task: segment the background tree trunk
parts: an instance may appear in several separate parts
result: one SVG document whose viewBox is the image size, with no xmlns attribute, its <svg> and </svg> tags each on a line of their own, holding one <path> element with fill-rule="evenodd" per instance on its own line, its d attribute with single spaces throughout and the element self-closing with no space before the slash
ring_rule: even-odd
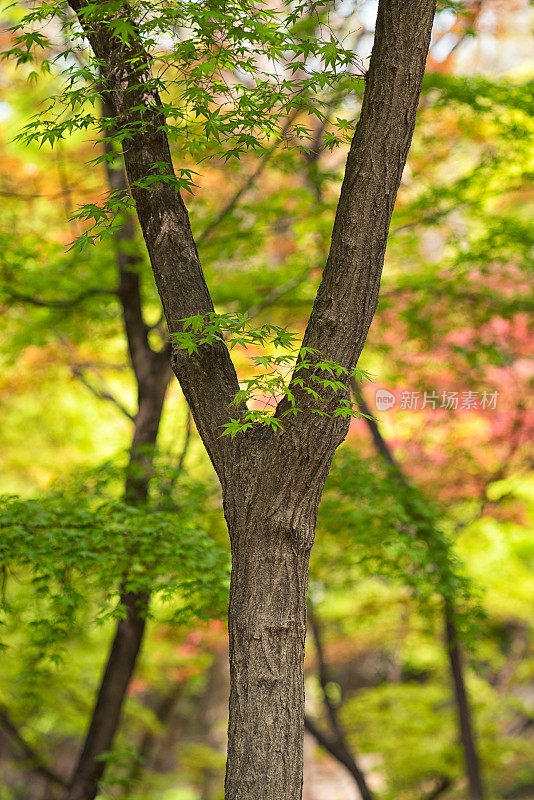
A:
<svg viewBox="0 0 534 800">
<path fill-rule="evenodd" d="M 471 800 L 484 800 L 482 778 L 469 702 L 464 676 L 464 671 L 458 639 L 458 633 L 455 618 L 454 598 L 444 597 L 443 602 L 445 629 L 445 639 L 451 677 L 454 685 L 456 707 L 460 736 Z M 407 511 L 415 519 L 424 520 L 419 509 L 414 507 L 407 494 L 410 487 L 402 468 L 395 458 L 389 445 L 382 435 L 378 424 L 372 415 L 358 384 L 354 381 L 352 385 L 353 395 L 369 429 L 377 452 L 392 469 L 394 475 L 404 491 L 403 500 Z"/>
<path fill-rule="evenodd" d="M 325 735 L 308 715 L 305 719 L 305 727 L 314 737 L 319 744 L 346 768 L 354 779 L 362 800 L 374 800 L 374 796 L 368 784 L 364 774 L 356 762 L 355 757 L 348 745 L 346 733 L 339 717 L 337 707 L 331 700 L 328 693 L 328 686 L 330 678 L 323 647 L 321 627 L 311 601 L 308 601 L 308 618 L 315 643 L 318 676 L 322 692 L 323 705 L 326 710 L 330 733 Z"/>
<path fill-rule="evenodd" d="M 146 504 L 153 465 L 153 459 L 165 397 L 171 374 L 169 361 L 170 347 L 155 352 L 148 343 L 148 327 L 144 322 L 140 287 L 139 262 L 132 250 L 135 234 L 134 218 L 128 213 L 115 237 L 119 281 L 118 295 L 121 302 L 123 321 L 132 368 L 137 382 L 138 404 L 125 479 L 124 497 L 126 502 L 140 506 Z M 93 800 L 106 767 L 104 756 L 111 748 L 117 731 L 126 694 L 142 644 L 149 601 L 148 594 L 130 592 L 123 588 L 120 601 L 126 616 L 118 622 L 84 743 L 70 781 L 66 800 Z M 128 192 L 128 186 L 121 158 L 118 164 L 105 162 L 110 192 Z M 108 102 L 104 100 L 103 111 L 104 117 L 111 117 L 113 113 Z M 106 142 L 106 151 L 111 154 L 111 144 Z"/>
<path fill-rule="evenodd" d="M 445 635 L 451 674 L 453 680 L 456 702 L 456 709 L 459 723 L 460 735 L 469 789 L 469 800 L 484 800 L 484 795 L 479 762 L 472 722 L 470 708 L 463 676 L 462 660 L 459 647 L 457 631 L 452 610 L 449 603 L 445 600 Z"/>
<path fill-rule="evenodd" d="M 93 800 L 98 790 L 98 784 L 105 770 L 105 760 L 101 757 L 110 750 L 119 722 L 123 703 L 141 645 L 144 633 L 148 596 L 122 592 L 121 599 L 126 611 L 126 618 L 119 621 L 100 687 L 88 732 L 66 796 L 66 800 Z"/>
</svg>

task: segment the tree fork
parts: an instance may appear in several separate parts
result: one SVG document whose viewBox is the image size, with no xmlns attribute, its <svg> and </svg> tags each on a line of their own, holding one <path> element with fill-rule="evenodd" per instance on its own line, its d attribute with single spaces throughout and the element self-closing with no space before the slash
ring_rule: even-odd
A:
<svg viewBox="0 0 534 800">
<path fill-rule="evenodd" d="M 226 800 L 300 800 L 302 793 L 302 746 L 304 713 L 303 668 L 307 574 L 319 500 L 335 449 L 347 435 L 347 420 L 316 416 L 304 391 L 295 390 L 297 405 L 305 410 L 293 418 L 284 417 L 284 431 L 277 435 L 260 427 L 231 439 L 221 434 L 239 383 L 225 342 L 218 342 L 190 356 L 176 349 L 172 365 L 189 404 L 199 432 L 222 485 L 224 509 L 232 545 L 232 574 L 229 611 L 231 686 Z M 412 137 L 435 9 L 435 0 L 380 0 L 373 48 L 361 112 L 348 157 L 326 266 L 305 334 L 304 344 L 349 370 L 357 365 L 376 307 L 390 219 Z M 107 94 L 112 99 L 117 126 L 129 134 L 123 150 L 128 179 L 171 334 L 180 331 L 184 317 L 213 312 L 213 303 L 204 278 L 185 206 L 171 179 L 153 183 L 153 164 L 168 179 L 174 176 L 162 105 L 151 76 L 150 58 L 135 34 L 123 42 L 102 19 L 85 13 L 87 0 L 69 0 L 100 64 Z M 276 412 L 279 418 L 287 407 L 282 401 Z M 114 13 L 128 15 L 126 7 Z"/>
</svg>

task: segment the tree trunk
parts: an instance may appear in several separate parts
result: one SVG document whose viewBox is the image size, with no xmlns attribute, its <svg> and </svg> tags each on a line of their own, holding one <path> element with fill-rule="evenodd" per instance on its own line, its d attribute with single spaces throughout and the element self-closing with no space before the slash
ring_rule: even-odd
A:
<svg viewBox="0 0 534 800">
<path fill-rule="evenodd" d="M 134 235 L 134 219 L 128 214 L 116 236 L 119 289 L 118 293 L 122 308 L 123 323 L 132 367 L 137 382 L 138 404 L 125 479 L 124 500 L 133 505 L 141 506 L 146 505 L 157 437 L 166 393 L 171 374 L 169 362 L 170 349 L 165 347 L 160 351 L 153 351 L 148 342 L 148 328 L 143 319 L 138 258 L 131 252 Z M 98 785 L 106 769 L 106 763 L 103 756 L 112 746 L 119 725 L 123 705 L 142 644 L 149 601 L 148 594 L 127 592 L 124 588 L 121 592 L 121 604 L 124 608 L 126 616 L 118 622 L 83 747 L 69 785 L 66 800 L 93 800 L 98 791 Z M 117 166 L 107 161 L 107 174 L 110 191 L 127 191 L 127 181 L 122 164 Z M 112 114 L 106 101 L 103 109 L 104 117 Z"/>
<path fill-rule="evenodd" d="M 234 439 L 220 433 L 236 412 L 233 402 L 240 385 L 225 341 L 220 340 L 190 355 L 176 347 L 171 361 L 209 456 L 221 482 L 234 559 L 229 614 L 231 672 L 229 750 L 226 783 L 226 800 L 300 800 L 302 792 L 303 678 L 307 572 L 318 503 L 334 452 L 348 431 L 348 421 L 334 415 L 341 399 L 332 389 L 325 404 L 317 406 L 305 389 L 292 384 L 299 414 L 288 418 L 288 401 L 278 404 L 276 415 L 285 420 L 283 433 L 252 429 Z M 390 220 L 413 132 L 435 9 L 435 0 L 380 0 L 373 48 L 361 112 L 348 157 L 328 257 L 303 342 L 308 349 L 350 371 L 357 365 L 376 307 Z M 164 112 L 151 71 L 151 60 L 129 16 L 129 8 L 91 2 L 91 11 L 100 6 L 101 14 L 86 14 L 87 0 L 69 0 L 100 64 L 105 90 L 113 104 L 115 122 L 122 132 L 123 151 L 129 183 L 171 335 L 182 330 L 184 317 L 213 312 L 214 306 L 203 274 L 186 207 L 176 187 Z M 114 34 L 109 22 L 126 17 L 132 32 L 127 41 Z M 153 182 L 155 164 L 162 180 Z M 330 412 L 334 417 L 317 416 L 316 412 Z"/>
<path fill-rule="evenodd" d="M 447 649 L 454 686 L 457 713 L 459 722 L 460 734 L 469 788 L 469 800 L 484 800 L 484 795 L 480 768 L 471 717 L 471 713 L 463 676 L 462 660 L 458 642 L 457 631 L 449 604 L 446 601 L 445 616 L 445 630 Z"/>
<path fill-rule="evenodd" d="M 306 624 L 306 599 L 308 564 L 311 545 L 308 535 L 303 536 L 300 544 L 285 532 L 269 528 L 253 517 L 243 531 L 232 531 L 232 570 L 229 611 L 230 666 L 231 688 L 229 711 L 228 752 L 226 776 L 226 799 L 232 800 L 299 800 L 302 792 L 304 698 L 303 668 Z"/>
<path fill-rule="evenodd" d="M 460 737 L 470 792 L 470 800 L 483 800 L 483 789 L 481 773 L 467 692 L 465 684 L 463 664 L 459 647 L 456 625 L 454 621 L 454 600 L 444 596 L 445 639 L 451 674 L 454 686 Z M 392 468 L 394 474 L 402 487 L 407 490 L 409 485 L 402 469 L 396 460 L 377 423 L 372 417 L 370 410 L 357 383 L 353 381 L 352 388 L 354 397 L 359 408 L 371 433 L 377 451 Z M 419 509 L 415 508 L 405 493 L 404 498 L 406 509 L 415 519 L 424 520 Z"/>
<path fill-rule="evenodd" d="M 119 722 L 124 698 L 131 678 L 144 633 L 148 597 L 122 592 L 121 600 L 126 610 L 126 618 L 119 621 L 98 694 L 89 729 L 72 779 L 65 800 L 93 800 L 97 793 L 99 782 L 105 770 L 105 760 L 101 757 L 110 750 Z"/>
</svg>

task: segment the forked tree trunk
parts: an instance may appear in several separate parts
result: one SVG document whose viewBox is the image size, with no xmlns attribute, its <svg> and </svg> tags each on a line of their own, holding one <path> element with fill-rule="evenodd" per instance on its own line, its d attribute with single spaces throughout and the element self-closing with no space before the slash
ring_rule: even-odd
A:
<svg viewBox="0 0 534 800">
<path fill-rule="evenodd" d="M 231 538 L 233 562 L 230 605 L 231 691 L 226 800 L 300 800 L 302 792 L 303 665 L 307 571 L 318 503 L 334 452 L 348 432 L 348 421 L 335 415 L 341 396 L 326 391 L 328 404 L 317 406 L 305 389 L 292 385 L 299 415 L 285 418 L 289 403 L 281 401 L 275 414 L 284 420 L 284 432 L 249 430 L 233 439 L 220 435 L 231 418 L 239 382 L 228 350 L 222 339 L 191 354 L 176 348 L 171 361 L 223 489 L 224 508 Z M 303 341 L 305 347 L 349 371 L 356 367 L 375 311 L 390 221 L 413 131 L 435 9 L 435 0 L 380 0 L 373 48 L 361 113 L 348 157 L 326 265 Z M 151 72 L 151 61 L 126 7 L 91 2 L 91 12 L 100 4 L 101 14 L 87 13 L 87 0 L 69 0 L 100 64 L 105 92 L 110 96 L 121 138 L 129 183 L 171 335 L 182 330 L 184 318 L 212 313 L 214 306 L 202 270 L 186 207 L 173 181 L 174 173 L 163 108 Z M 126 42 L 109 23 L 126 16 L 131 31 Z M 154 184 L 154 166 L 163 178 Z"/>
</svg>

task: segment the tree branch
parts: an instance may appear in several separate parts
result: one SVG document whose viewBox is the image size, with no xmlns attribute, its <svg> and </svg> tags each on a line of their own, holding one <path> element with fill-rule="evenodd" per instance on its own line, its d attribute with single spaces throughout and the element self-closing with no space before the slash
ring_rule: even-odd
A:
<svg viewBox="0 0 534 800">
<path fill-rule="evenodd" d="M 448 777 L 444 777 L 439 780 L 434 788 L 429 792 L 420 799 L 422 800 L 435 800 L 445 791 L 453 785 L 454 781 Z"/>
<path fill-rule="evenodd" d="M 407 483 L 405 477 L 399 464 L 395 458 L 388 444 L 383 437 L 378 426 L 378 424 L 365 400 L 363 393 L 357 380 L 353 379 L 351 382 L 351 389 L 355 402 L 367 425 L 371 434 L 376 450 L 385 461 L 394 469 L 396 476 L 403 484 Z"/>
<path fill-rule="evenodd" d="M 303 347 L 320 354 L 318 358 L 329 359 L 350 371 L 355 367 L 362 350 L 377 304 L 383 262 L 391 216 L 413 132 L 435 9 L 435 0 L 417 0 L 415 5 L 404 0 L 380 0 L 374 42 L 361 110 L 348 157 L 333 229 L 329 254 L 303 340 Z M 284 426 L 291 440 L 299 442 L 302 449 L 333 452 L 346 436 L 350 420 L 334 414 L 343 398 L 332 390 L 319 409 L 306 387 L 292 380 L 291 387 L 295 405 L 304 412 L 290 417 L 291 405 L 286 397 L 277 406 L 276 416 L 284 419 Z M 329 414 L 311 425 L 309 412 L 319 411 Z M 307 372 L 299 370 L 298 377 L 305 382 Z"/>
<path fill-rule="evenodd" d="M 478 753 L 475 742 L 471 712 L 463 675 L 463 665 L 459 646 L 457 629 L 454 619 L 454 610 L 451 602 L 445 599 L 445 635 L 451 673 L 453 679 L 459 728 L 469 787 L 470 800 L 483 800 L 484 796 Z"/>
<path fill-rule="evenodd" d="M 77 366 L 73 366 L 71 369 L 73 376 L 79 379 L 91 392 L 95 396 L 99 399 L 108 401 L 114 404 L 123 415 L 127 417 L 130 421 L 135 422 L 135 418 L 120 401 L 105 388 L 97 388 L 90 383 L 84 375 L 81 369 Z"/>
<path fill-rule="evenodd" d="M 460 734 L 471 800 L 483 800 L 484 795 L 480 767 L 465 682 L 456 626 L 454 618 L 454 601 L 448 597 L 443 597 L 444 611 L 445 635 L 451 676 L 453 681 Z M 382 436 L 377 422 L 371 415 L 360 388 L 356 381 L 352 381 L 352 391 L 359 410 L 365 415 L 364 419 L 371 433 L 377 451 L 392 469 L 394 475 L 401 486 L 407 488 L 409 484 L 400 465 L 396 460 L 387 442 Z M 421 514 L 413 508 L 412 503 L 405 499 L 407 510 L 417 518 L 421 519 Z"/>
<path fill-rule="evenodd" d="M 303 342 L 305 346 L 318 349 L 321 353 L 350 369 L 356 365 L 376 308 L 389 224 L 413 132 L 435 9 L 435 0 L 380 0 L 373 47 L 360 116 L 349 153 L 332 235 L 330 251 Z"/>
<path fill-rule="evenodd" d="M 37 772 L 50 781 L 62 787 L 66 787 L 67 783 L 61 776 L 44 764 L 43 760 L 39 754 L 24 738 L 13 721 L 6 707 L 0 704 L 0 722 L 2 726 L 9 735 L 16 743 L 24 756 L 30 764 L 33 771 Z"/>
<path fill-rule="evenodd" d="M 337 738 L 344 738 L 344 733 L 342 729 L 337 715 L 337 711 L 330 698 L 328 692 L 328 683 L 330 682 L 325 659 L 321 633 L 319 622 L 314 611 L 311 601 L 308 600 L 308 620 L 313 634 L 318 665 L 318 676 L 322 691 L 323 701 L 328 713 L 331 728 Z"/>
<path fill-rule="evenodd" d="M 220 210 L 213 219 L 196 238 L 197 245 L 202 244 L 218 226 L 233 210 L 243 195 L 250 189 L 267 166 L 299 112 L 297 108 L 291 115 L 284 125 L 281 131 L 281 138 L 275 142 L 262 158 L 256 168 L 243 183 L 239 189 L 234 194 Z"/>
<path fill-rule="evenodd" d="M 70 299 L 45 299 L 28 295 L 14 291 L 8 289 L 6 293 L 10 299 L 36 306 L 41 307 L 69 309 L 83 302 L 88 298 L 99 295 L 117 295 L 119 291 L 110 289 L 100 289 L 96 288 L 85 291 Z"/>
<path fill-rule="evenodd" d="M 155 354 L 150 346 L 148 338 L 149 326 L 144 322 L 140 283 L 140 259 L 132 250 L 135 234 L 134 220 L 131 213 L 125 213 L 122 223 L 115 236 L 115 243 L 119 280 L 118 294 L 122 308 L 124 325 L 130 358 L 140 392 L 150 390 Z M 128 191 L 128 183 L 121 159 L 117 165 L 117 159 L 111 160 L 115 152 L 110 138 L 113 130 L 107 129 L 104 150 L 108 157 L 105 164 L 109 190 L 114 196 L 126 195 Z M 103 118 L 112 119 L 114 115 L 114 109 L 107 95 L 103 100 Z"/>
<path fill-rule="evenodd" d="M 143 639 L 148 601 L 148 596 L 122 591 L 121 602 L 126 611 L 126 618 L 119 620 L 110 653 L 101 682 L 84 745 L 73 773 L 65 800 L 93 800 L 97 793 L 99 782 L 104 772 L 106 763 L 102 756 L 110 750 L 118 726 L 124 698 L 133 672 Z"/>
<path fill-rule="evenodd" d="M 247 313 L 252 317 L 256 316 L 260 312 L 273 305 L 282 297 L 303 283 L 309 275 L 311 267 L 304 271 L 280 286 L 272 288 L 264 297 L 255 304 L 247 309 Z"/>
<path fill-rule="evenodd" d="M 354 779 L 358 787 L 363 800 L 373 800 L 374 794 L 370 792 L 363 774 L 358 767 L 350 751 L 344 747 L 342 743 L 324 734 L 307 714 L 304 719 L 305 729 L 313 736 L 317 743 L 339 762 L 344 766 Z"/>
<path fill-rule="evenodd" d="M 126 172 L 170 332 L 181 331 L 181 320 L 190 316 L 213 312 L 214 308 L 205 280 L 192 234 L 188 214 L 175 181 L 165 181 L 164 177 L 175 179 L 161 102 L 151 74 L 151 61 L 143 46 L 139 36 L 131 35 L 125 45 L 106 23 L 110 18 L 103 2 L 101 20 L 87 14 L 87 0 L 69 0 L 100 64 L 104 83 L 104 92 L 113 104 L 115 124 L 118 131 L 128 133 L 123 150 Z M 179 380 L 211 459 L 221 479 L 225 483 L 227 457 L 236 447 L 228 437 L 221 437 L 222 425 L 230 419 L 228 408 L 240 386 L 226 344 L 222 341 L 203 347 L 199 353 L 188 356 L 184 351 L 176 350 L 173 356 L 173 368 Z M 129 23 L 133 24 L 126 7 L 116 11 L 115 17 L 127 17 Z M 153 166 L 156 162 L 162 180 L 155 183 Z"/>
<path fill-rule="evenodd" d="M 322 643 L 322 639 L 320 626 L 310 601 L 308 599 L 308 617 L 314 638 L 318 665 L 318 676 L 322 691 L 323 702 L 326 708 L 333 737 L 323 734 L 309 717 L 305 717 L 305 726 L 318 742 L 323 747 L 341 763 L 345 766 L 355 780 L 363 800 L 374 800 L 374 796 L 369 787 L 365 777 L 358 765 L 347 743 L 346 736 L 338 716 L 336 708 L 329 697 L 328 690 L 329 676 Z"/>
<path fill-rule="evenodd" d="M 95 388 L 86 380 L 80 367 L 72 369 L 74 373 L 99 398 L 111 401 L 135 424 L 125 478 L 124 496 L 127 503 L 143 506 L 147 501 L 155 446 L 166 392 L 170 377 L 170 348 L 166 345 L 159 351 L 152 350 L 148 340 L 148 327 L 144 322 L 139 275 L 139 262 L 130 247 L 135 235 L 134 221 L 131 214 L 126 214 L 116 235 L 117 265 L 119 276 L 119 294 L 130 358 L 138 389 L 137 413 L 133 417 L 109 391 Z M 85 738 L 69 786 L 66 800 L 93 800 L 106 767 L 105 756 L 112 746 L 119 724 L 124 701 L 143 641 L 149 596 L 143 593 L 126 591 L 127 575 L 124 575 L 121 591 L 121 603 L 126 613 L 125 618 L 118 621 Z M 107 162 L 107 174 L 110 192 L 127 191 L 127 184 L 123 168 Z M 111 117 L 113 112 L 109 109 L 103 112 Z M 105 150 L 111 155 L 108 143 Z"/>
</svg>

